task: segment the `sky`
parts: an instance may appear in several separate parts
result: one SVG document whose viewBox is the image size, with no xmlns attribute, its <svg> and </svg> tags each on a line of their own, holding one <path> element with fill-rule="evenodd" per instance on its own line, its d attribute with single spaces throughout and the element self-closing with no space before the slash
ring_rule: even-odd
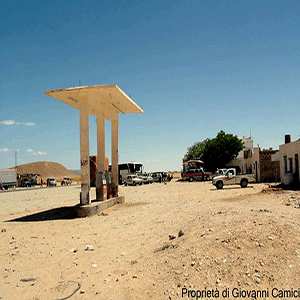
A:
<svg viewBox="0 0 300 300">
<path fill-rule="evenodd" d="M 284 134 L 290 134 L 292 141 L 299 139 L 300 103 L 300 2 L 287 0 L 243 1 L 238 0 L 142 1 L 129 0 L 43 1 L 11 1 L 0 2 L 0 29 L 1 33 L 0 64 L 0 169 L 14 167 L 16 154 L 18 165 L 38 161 L 48 161 L 59 162 L 69 169 L 80 169 L 79 111 L 43 93 L 48 90 L 89 85 L 116 84 L 144 110 L 144 114 L 119 114 L 119 162 L 142 162 L 146 172 L 159 171 L 181 171 L 182 159 L 188 147 L 207 138 L 214 138 L 220 130 L 241 137 L 252 137 L 256 147 L 277 149 L 284 142 Z M 90 155 L 96 155 L 96 118 L 90 115 Z M 106 120 L 106 155 L 110 161 L 110 122 Z"/>
</svg>

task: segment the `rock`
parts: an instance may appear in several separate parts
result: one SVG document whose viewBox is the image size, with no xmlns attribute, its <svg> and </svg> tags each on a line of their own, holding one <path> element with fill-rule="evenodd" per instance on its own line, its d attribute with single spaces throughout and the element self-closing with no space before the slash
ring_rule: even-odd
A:
<svg viewBox="0 0 300 300">
<path fill-rule="evenodd" d="M 108 216 L 108 214 L 103 212 L 102 212 L 97 215 L 99 216 Z"/>
<path fill-rule="evenodd" d="M 6 229 L 4 228 L 0 231 L 2 232 L 6 232 Z"/>
<path fill-rule="evenodd" d="M 92 264 L 92 267 L 95 268 L 97 267 L 97 264 Z"/>
<path fill-rule="evenodd" d="M 178 232 L 178 237 L 180 237 L 184 235 L 185 234 L 184 230 L 180 229 L 179 234 Z"/>
<path fill-rule="evenodd" d="M 23 278 L 19 280 L 22 282 L 29 282 L 34 281 L 38 278 Z"/>
<path fill-rule="evenodd" d="M 95 250 L 94 246 L 88 245 L 87 244 L 85 250 L 88 251 L 94 251 Z"/>
<path fill-rule="evenodd" d="M 170 240 L 177 238 L 176 237 L 174 234 L 170 234 L 169 237 Z"/>
</svg>

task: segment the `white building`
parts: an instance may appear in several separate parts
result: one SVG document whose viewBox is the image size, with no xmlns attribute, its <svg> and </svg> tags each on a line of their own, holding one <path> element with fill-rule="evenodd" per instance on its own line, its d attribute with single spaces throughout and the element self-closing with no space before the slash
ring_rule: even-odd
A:
<svg viewBox="0 0 300 300">
<path fill-rule="evenodd" d="M 280 145 L 279 148 L 280 171 L 281 184 L 288 185 L 294 184 L 296 187 L 300 187 L 299 172 L 299 167 L 300 145 L 300 139 L 296 140 L 298 141 L 291 142 L 291 138 L 290 135 L 285 135 L 285 144 Z M 276 161 L 276 156 L 273 155 L 272 159 Z"/>
<path fill-rule="evenodd" d="M 241 138 L 240 139 L 242 140 L 243 144 L 243 150 L 240 151 L 235 159 L 226 164 L 226 167 L 239 167 L 241 171 L 242 174 L 254 174 L 257 182 L 260 182 L 260 173 L 259 171 L 260 167 L 260 163 L 259 158 L 260 148 L 258 147 L 253 148 L 253 141 L 251 137 L 246 138 L 245 137 Z"/>
</svg>

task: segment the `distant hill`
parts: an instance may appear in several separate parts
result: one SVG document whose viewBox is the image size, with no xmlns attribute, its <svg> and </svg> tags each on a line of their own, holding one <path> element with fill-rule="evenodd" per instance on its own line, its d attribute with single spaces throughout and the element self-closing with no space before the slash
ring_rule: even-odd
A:
<svg viewBox="0 0 300 300">
<path fill-rule="evenodd" d="M 81 170 L 69 170 L 71 171 L 77 175 L 77 176 L 81 176 Z"/>
<path fill-rule="evenodd" d="M 18 166 L 17 167 L 17 173 L 19 174 L 30 173 L 39 174 L 44 178 L 52 177 L 57 178 L 67 176 L 71 178 L 78 177 L 78 175 L 64 167 L 64 166 L 58 163 L 54 162 L 40 161 L 42 162 L 35 162 Z M 14 167 L 10 169 L 15 169 L 15 167 Z"/>
</svg>

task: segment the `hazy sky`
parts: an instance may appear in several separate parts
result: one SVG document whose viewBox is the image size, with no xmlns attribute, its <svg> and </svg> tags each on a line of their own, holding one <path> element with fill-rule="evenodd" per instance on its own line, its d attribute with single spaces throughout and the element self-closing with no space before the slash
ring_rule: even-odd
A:
<svg viewBox="0 0 300 300">
<path fill-rule="evenodd" d="M 255 0 L 247 1 L 200 1 L 129 1 L 42 1 L 1 1 L 0 18 L 1 41 L 0 54 L 0 168 L 12 167 L 15 163 L 15 150 L 18 149 L 18 164 L 44 160 L 58 162 L 70 169 L 79 169 L 80 153 L 79 130 L 79 111 L 43 93 L 48 90 L 85 85 L 116 84 L 134 100 L 144 110 L 144 114 L 119 114 L 119 162 L 136 161 L 144 163 L 145 171 L 180 170 L 182 166 L 182 159 L 188 147 L 198 141 L 215 137 L 220 130 L 242 137 L 252 135 L 255 146 L 277 149 L 283 143 L 285 134 L 291 134 L 292 142 L 300 137 L 299 123 L 300 107 L 300 1 Z M 96 154 L 96 117 L 90 117 L 90 154 Z M 110 159 L 110 122 L 106 121 L 107 155 Z"/>
</svg>

